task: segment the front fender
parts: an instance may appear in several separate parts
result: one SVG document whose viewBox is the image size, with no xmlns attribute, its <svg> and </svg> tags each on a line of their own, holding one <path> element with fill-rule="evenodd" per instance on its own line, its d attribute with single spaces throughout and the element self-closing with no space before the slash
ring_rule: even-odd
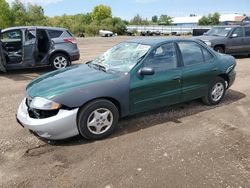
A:
<svg viewBox="0 0 250 188">
<path fill-rule="evenodd" d="M 123 117 L 128 115 L 129 113 L 129 92 L 130 74 L 128 74 L 113 80 L 108 80 L 102 81 L 81 87 L 62 94 L 53 98 L 53 101 L 57 102 L 70 108 L 77 108 L 81 107 L 90 101 L 100 98 L 111 98 L 115 100 L 119 103 L 121 116 Z"/>
</svg>

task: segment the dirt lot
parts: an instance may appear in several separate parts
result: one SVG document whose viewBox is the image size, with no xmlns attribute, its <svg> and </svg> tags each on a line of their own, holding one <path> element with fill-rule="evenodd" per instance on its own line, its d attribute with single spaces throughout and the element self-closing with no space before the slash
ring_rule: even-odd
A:
<svg viewBox="0 0 250 188">
<path fill-rule="evenodd" d="M 34 78 L 48 70 L 36 70 L 16 71 L 6 74 L 0 73 L 0 160 L 0 187 L 98 187 L 102 188 L 123 187 L 206 187 L 241 188 L 250 187 L 250 58 L 237 58 L 237 81 L 228 92 L 222 104 L 215 107 L 207 107 L 199 101 L 194 101 L 123 119 L 120 123 L 117 131 L 109 139 L 93 142 L 88 142 L 80 137 L 58 142 L 45 142 L 35 137 L 16 123 L 15 114 L 19 104 L 25 95 L 25 86 Z M 97 38 L 79 39 L 78 43 L 82 53 L 82 61 L 90 60 L 114 44 L 127 39 L 129 37 L 121 37 L 117 38 Z"/>
</svg>

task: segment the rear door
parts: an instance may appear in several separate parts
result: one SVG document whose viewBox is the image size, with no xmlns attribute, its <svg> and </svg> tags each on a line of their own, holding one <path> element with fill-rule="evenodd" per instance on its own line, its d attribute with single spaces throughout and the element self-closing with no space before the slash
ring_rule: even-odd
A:
<svg viewBox="0 0 250 188">
<path fill-rule="evenodd" d="M 3 49 L 3 45 L 1 41 L 0 42 L 0 71 L 6 72 L 6 68 L 5 70 L 6 63 Z"/>
<path fill-rule="evenodd" d="M 36 32 L 36 28 L 30 28 L 25 30 L 24 40 L 23 49 L 23 63 L 25 64 L 34 65 L 35 63 L 35 53 L 37 50 L 37 43 Z"/>
<path fill-rule="evenodd" d="M 210 84 L 214 79 L 216 75 L 218 70 L 215 63 L 213 63 L 213 62 L 215 58 L 211 52 L 210 52 L 201 45 L 195 42 L 189 41 L 185 41 L 181 42 L 177 42 L 180 49 L 182 56 L 184 67 L 183 66 L 182 77 L 182 101 L 187 101 L 195 99 L 206 95 L 208 88 Z"/>
<path fill-rule="evenodd" d="M 246 50 L 250 55 L 250 27 L 245 27 L 245 34 L 244 45 L 246 49 Z"/>
</svg>

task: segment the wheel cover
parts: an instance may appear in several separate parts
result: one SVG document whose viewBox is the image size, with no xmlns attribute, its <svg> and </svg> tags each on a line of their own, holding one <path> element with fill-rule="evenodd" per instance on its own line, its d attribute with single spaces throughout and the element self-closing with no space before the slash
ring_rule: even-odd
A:
<svg viewBox="0 0 250 188">
<path fill-rule="evenodd" d="M 224 53 L 223 49 L 222 48 L 218 48 L 215 50 L 219 53 Z"/>
<path fill-rule="evenodd" d="M 220 83 L 216 83 L 212 89 L 212 91 L 211 95 L 212 99 L 214 102 L 218 102 L 222 97 L 224 93 L 224 91 L 225 89 L 223 84 L 219 82 Z"/>
<path fill-rule="evenodd" d="M 108 131 L 112 125 L 113 123 L 113 115 L 111 111 L 105 108 L 99 108 L 92 112 L 88 118 L 87 123 L 87 127 L 89 131 L 93 134 L 98 135 L 102 134 Z"/>
<path fill-rule="evenodd" d="M 54 60 L 54 62 L 53 63 L 55 68 L 58 69 L 66 68 L 68 63 L 65 57 L 61 56 L 57 56 Z"/>
</svg>

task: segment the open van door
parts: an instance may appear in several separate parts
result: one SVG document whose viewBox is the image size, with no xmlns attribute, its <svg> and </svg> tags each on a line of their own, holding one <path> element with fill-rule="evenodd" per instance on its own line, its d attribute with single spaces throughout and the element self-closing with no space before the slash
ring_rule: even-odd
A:
<svg viewBox="0 0 250 188">
<path fill-rule="evenodd" d="M 6 72 L 5 65 L 6 67 L 6 63 L 3 47 L 3 45 L 1 41 L 1 37 L 0 40 L 0 71 L 5 72 Z M 1 35 L 1 30 L 0 33 Z"/>
<path fill-rule="evenodd" d="M 33 28 L 29 28 L 25 30 L 24 44 L 23 49 L 23 63 L 29 65 L 35 65 L 35 53 L 37 49 L 37 40 L 36 33 L 36 29 L 35 27 Z"/>
</svg>

